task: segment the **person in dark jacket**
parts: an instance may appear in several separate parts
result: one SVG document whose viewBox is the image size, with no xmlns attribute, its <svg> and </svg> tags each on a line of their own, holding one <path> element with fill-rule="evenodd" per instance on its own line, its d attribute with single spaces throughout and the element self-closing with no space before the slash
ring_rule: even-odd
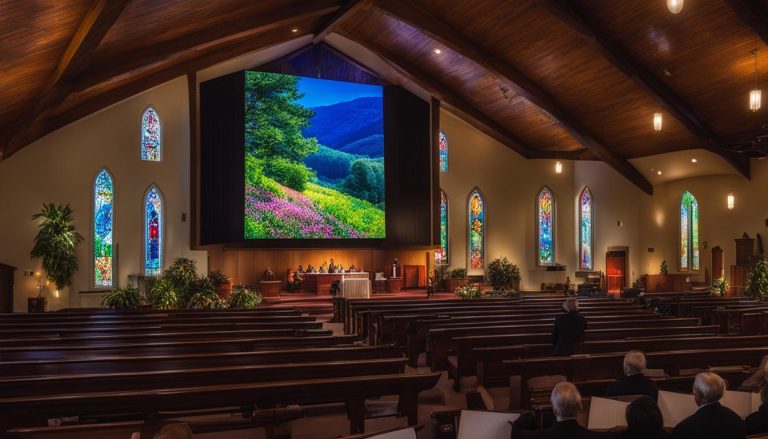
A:
<svg viewBox="0 0 768 439">
<path fill-rule="evenodd" d="M 557 421 L 551 428 L 540 430 L 534 430 L 536 422 L 532 414 L 528 413 L 517 419 L 512 425 L 511 438 L 516 439 L 600 439 L 614 438 L 616 434 L 608 432 L 599 432 L 591 431 L 579 425 L 577 421 L 577 417 L 582 408 L 581 396 L 575 385 L 569 382 L 560 382 L 554 388 L 551 394 L 550 401 Z"/>
<path fill-rule="evenodd" d="M 761 399 L 762 403 L 757 411 L 749 415 L 745 420 L 746 434 L 750 435 L 755 434 L 768 433 L 768 386 L 763 385 L 760 392 L 761 394 Z"/>
<path fill-rule="evenodd" d="M 745 425 L 740 416 L 728 408 L 721 405 L 718 401 L 723 397 L 725 390 L 725 381 L 715 373 L 705 372 L 696 376 L 693 387 L 694 398 L 698 408 L 696 412 L 678 424 L 672 432 L 671 439 L 745 439 Z"/>
<path fill-rule="evenodd" d="M 618 382 L 607 389 L 606 396 L 646 395 L 656 401 L 658 398 L 658 388 L 656 383 L 644 375 L 646 367 L 646 358 L 643 352 L 634 349 L 625 355 L 623 364 L 623 368 L 625 376 Z"/>
<path fill-rule="evenodd" d="M 659 408 L 655 401 L 648 396 L 644 396 L 635 400 L 627 407 L 626 416 L 628 426 L 626 430 L 617 434 L 616 439 L 666 439 L 670 436 L 664 431 L 663 422 L 663 417 Z"/>
<path fill-rule="evenodd" d="M 566 313 L 556 317 L 554 327 L 552 333 L 553 355 L 562 356 L 567 356 L 572 354 L 574 349 L 574 344 L 583 341 L 584 332 L 587 326 L 587 321 L 578 311 L 578 300 L 574 298 L 568 298 L 563 305 Z"/>
</svg>

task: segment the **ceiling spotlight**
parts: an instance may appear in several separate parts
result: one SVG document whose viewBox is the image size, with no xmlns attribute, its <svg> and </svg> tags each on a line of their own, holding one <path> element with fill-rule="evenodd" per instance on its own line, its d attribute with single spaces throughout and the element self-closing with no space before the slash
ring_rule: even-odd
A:
<svg viewBox="0 0 768 439">
<path fill-rule="evenodd" d="M 695 163 L 694 164 L 698 162 L 699 161 L 695 158 L 691 158 L 691 163 Z"/>
<path fill-rule="evenodd" d="M 663 117 L 661 112 L 655 112 L 653 118 L 653 126 L 655 131 L 661 131 L 662 129 L 662 125 Z"/>
<path fill-rule="evenodd" d="M 437 48 L 435 50 L 434 48 L 434 53 L 437 54 L 441 54 L 442 50 L 441 52 L 441 49 Z"/>
<path fill-rule="evenodd" d="M 297 28 L 292 28 L 291 31 L 292 33 L 296 33 L 300 30 Z"/>
<path fill-rule="evenodd" d="M 684 0 L 667 0 L 667 6 L 669 10 L 672 14 L 678 14 L 682 11 L 684 4 Z"/>
<path fill-rule="evenodd" d="M 658 170 L 657 173 L 657 175 L 662 175 L 662 171 L 660 170 Z"/>
</svg>

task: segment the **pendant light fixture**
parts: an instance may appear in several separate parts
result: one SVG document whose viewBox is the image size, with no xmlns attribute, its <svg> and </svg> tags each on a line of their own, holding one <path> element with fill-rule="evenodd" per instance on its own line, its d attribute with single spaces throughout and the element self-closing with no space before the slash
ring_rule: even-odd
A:
<svg viewBox="0 0 768 439">
<path fill-rule="evenodd" d="M 684 4 L 684 0 L 667 0 L 667 6 L 669 10 L 672 14 L 678 14 L 682 11 Z"/>
<path fill-rule="evenodd" d="M 555 173 L 558 174 L 562 174 L 563 168 L 562 162 L 558 159 L 555 164 Z M 560 137 L 560 132 L 559 130 L 556 132 L 557 148 L 561 148 L 562 144 Z M 553 125 L 557 128 L 555 129 L 560 128 L 557 123 L 553 123 Z M 559 156 L 559 149 L 556 149 L 556 158 L 558 154 Z"/>
<path fill-rule="evenodd" d="M 555 166 L 555 170 L 556 174 L 560 174 L 562 173 L 562 169 L 563 167 L 561 161 L 557 160 Z"/>
<path fill-rule="evenodd" d="M 752 52 L 754 59 L 754 76 L 753 87 L 749 95 L 749 107 L 752 112 L 760 111 L 761 105 L 761 99 L 762 91 L 758 88 L 757 81 L 757 36 L 755 36 L 755 45 Z"/>
<path fill-rule="evenodd" d="M 732 190 L 727 196 L 727 206 L 728 210 L 733 210 L 735 206 L 735 196 Z"/>
<path fill-rule="evenodd" d="M 662 130 L 662 127 L 663 117 L 661 112 L 655 112 L 653 118 L 653 124 L 654 130 L 658 132 Z"/>
</svg>

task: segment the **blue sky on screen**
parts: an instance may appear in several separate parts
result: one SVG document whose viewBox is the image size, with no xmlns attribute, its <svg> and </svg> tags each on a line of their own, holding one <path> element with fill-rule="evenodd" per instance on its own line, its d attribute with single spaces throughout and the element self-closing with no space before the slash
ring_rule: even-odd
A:
<svg viewBox="0 0 768 439">
<path fill-rule="evenodd" d="M 362 97 L 382 97 L 382 87 L 380 86 L 338 81 L 301 77 L 298 84 L 300 92 L 305 95 L 299 102 L 303 105 L 311 108 L 330 105 L 337 103 L 350 101 Z"/>
</svg>

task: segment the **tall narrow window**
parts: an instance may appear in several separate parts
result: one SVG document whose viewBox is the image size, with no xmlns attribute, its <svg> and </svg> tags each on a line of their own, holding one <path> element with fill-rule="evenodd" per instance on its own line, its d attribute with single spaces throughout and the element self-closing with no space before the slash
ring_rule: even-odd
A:
<svg viewBox="0 0 768 439">
<path fill-rule="evenodd" d="M 690 192 L 685 191 L 682 196 L 680 208 L 680 271 L 699 270 L 699 248 L 698 223 L 699 217 L 697 200 Z"/>
<path fill-rule="evenodd" d="M 144 219 L 145 223 L 144 246 L 144 273 L 148 276 L 155 276 L 161 273 L 163 261 L 163 202 L 162 195 L 156 185 L 153 185 L 147 190 L 144 201 Z"/>
<path fill-rule="evenodd" d="M 440 242 L 441 248 L 436 254 L 436 262 L 444 264 L 448 264 L 448 200 L 444 191 L 440 189 Z"/>
<path fill-rule="evenodd" d="M 142 160 L 151 161 L 161 161 L 161 123 L 158 115 L 156 111 L 153 107 L 148 107 L 144 112 L 142 116 L 141 131 L 141 156 Z"/>
<path fill-rule="evenodd" d="M 582 191 L 579 200 L 579 243 L 580 265 L 580 270 L 591 271 L 593 268 L 593 198 L 591 192 L 587 186 Z"/>
<path fill-rule="evenodd" d="M 97 175 L 94 181 L 93 234 L 93 251 L 94 287 L 113 287 L 113 215 L 114 197 L 113 178 L 106 169 L 102 169 Z"/>
<path fill-rule="evenodd" d="M 448 172 L 448 142 L 447 137 L 444 131 L 440 129 L 439 134 L 439 158 L 440 172 Z"/>
<path fill-rule="evenodd" d="M 482 196 L 478 188 L 474 188 L 470 194 L 468 200 L 468 222 L 469 229 L 468 242 L 469 264 L 469 269 L 484 269 L 485 231 L 485 204 Z"/>
<path fill-rule="evenodd" d="M 550 265 L 554 263 L 555 243 L 555 225 L 554 221 L 555 215 L 555 200 L 553 195 L 549 188 L 545 187 L 537 194 L 536 205 L 537 233 L 537 265 Z"/>
</svg>

